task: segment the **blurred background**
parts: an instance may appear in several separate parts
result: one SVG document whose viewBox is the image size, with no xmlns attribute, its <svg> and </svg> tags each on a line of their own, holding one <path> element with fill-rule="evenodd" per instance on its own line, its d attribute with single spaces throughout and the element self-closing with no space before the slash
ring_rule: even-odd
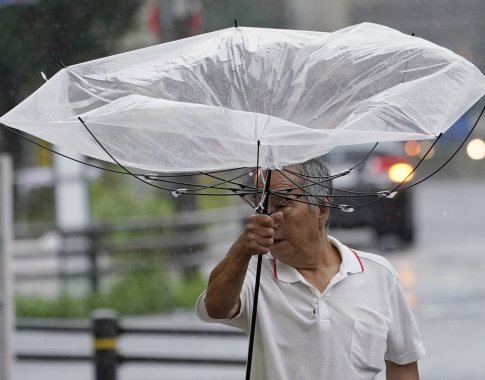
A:
<svg viewBox="0 0 485 380">
<path fill-rule="evenodd" d="M 92 345 L 87 320 L 94 309 L 114 308 L 126 322 L 138 327 L 205 328 L 194 317 L 193 304 L 206 285 L 208 272 L 223 256 L 251 209 L 242 201 L 228 197 L 177 197 L 151 188 L 122 175 L 104 172 L 66 160 L 1 128 L 0 151 L 13 157 L 13 215 L 12 274 L 17 328 L 13 338 L 16 361 L 11 372 L 14 379 L 94 379 L 94 370 L 89 358 L 74 358 L 91 355 Z M 27 0 L 0 0 L 0 115 L 16 106 L 63 66 L 232 26 L 237 18 L 239 26 L 331 31 L 362 22 L 380 23 L 449 48 L 485 71 L 485 5 L 482 0 L 336 0 L 113 0 L 109 1 Z M 482 279 L 485 268 L 485 203 L 485 121 L 481 121 L 451 162 L 433 178 L 387 202 L 350 216 L 334 213 L 330 232 L 351 246 L 385 255 L 395 265 L 414 311 L 428 354 L 420 363 L 422 379 L 485 380 L 485 284 Z M 232 337 L 148 334 L 120 338 L 119 352 L 144 356 L 226 358 L 244 361 L 247 341 L 240 336 Z M 367 167 L 337 186 L 358 189 L 378 183 L 385 190 L 398 179 L 392 178 L 395 164 L 416 164 L 430 148 L 430 142 L 411 142 L 378 150 Z M 140 361 L 121 365 L 118 370 L 120 379 L 242 379 L 244 374 L 244 365 L 177 365 L 172 362 L 144 364 Z M 450 157 L 464 141 L 483 106 L 483 99 L 460 119 L 431 150 L 410 183 L 426 177 Z M 338 150 L 328 158 L 334 171 L 357 163 L 356 151 Z M 33 330 L 32 326 L 78 326 L 80 331 Z M 64 358 L 40 360 L 39 356 L 53 356 L 64 352 Z"/>
</svg>

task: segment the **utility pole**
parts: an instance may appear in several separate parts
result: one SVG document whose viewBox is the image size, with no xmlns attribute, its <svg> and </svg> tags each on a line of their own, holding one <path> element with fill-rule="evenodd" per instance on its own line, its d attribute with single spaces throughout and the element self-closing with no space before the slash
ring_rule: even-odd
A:
<svg viewBox="0 0 485 380">
<path fill-rule="evenodd" d="M 12 269 L 10 263 L 12 255 L 13 228 L 12 205 L 13 201 L 12 192 L 12 179 L 13 173 L 12 166 L 12 162 L 9 156 L 1 154 L 0 159 L 0 380 L 11 380 L 14 360 L 13 345 L 14 321 L 14 308 L 12 278 Z"/>
<path fill-rule="evenodd" d="M 89 283 L 84 280 L 79 281 L 69 280 L 69 272 L 90 271 L 95 278 L 97 274 L 97 269 L 88 258 L 73 254 L 77 252 L 89 252 L 90 246 L 90 236 L 91 219 L 88 187 L 85 176 L 86 167 L 80 163 L 56 155 L 53 157 L 55 176 L 55 194 L 56 224 L 63 237 L 63 246 L 61 266 L 64 275 L 63 288 L 73 295 L 85 294 L 89 289 Z M 82 157 L 66 150 L 57 149 L 62 153 L 82 161 Z"/>
</svg>

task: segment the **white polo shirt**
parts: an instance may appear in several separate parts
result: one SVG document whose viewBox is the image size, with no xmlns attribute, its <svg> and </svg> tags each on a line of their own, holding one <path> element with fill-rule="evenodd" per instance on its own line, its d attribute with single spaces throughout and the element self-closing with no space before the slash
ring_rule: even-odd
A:
<svg viewBox="0 0 485 380">
<path fill-rule="evenodd" d="M 369 253 L 353 251 L 335 239 L 330 237 L 331 242 L 340 252 L 342 259 L 339 271 L 332 279 L 323 293 L 308 283 L 296 269 L 286 265 L 266 255 L 262 267 L 251 380 L 314 380 L 318 379 L 341 380 L 385 379 L 385 359 L 400 364 L 415 362 L 426 354 L 415 322 L 394 269 L 385 258 Z M 250 263 L 240 297 L 241 301 L 241 312 L 230 320 L 211 319 L 207 314 L 204 302 L 205 291 L 199 298 L 196 304 L 197 315 L 204 321 L 222 323 L 239 328 L 249 334 L 250 329 L 257 259 L 253 258 Z"/>
</svg>

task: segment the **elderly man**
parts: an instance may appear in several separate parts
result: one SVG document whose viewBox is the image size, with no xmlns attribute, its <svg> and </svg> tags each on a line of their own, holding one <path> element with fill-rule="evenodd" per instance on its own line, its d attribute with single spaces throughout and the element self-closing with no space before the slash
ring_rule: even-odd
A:
<svg viewBox="0 0 485 380">
<path fill-rule="evenodd" d="M 352 250 L 327 234 L 331 181 L 327 182 L 325 187 L 305 180 L 305 178 L 328 178 L 329 174 L 323 158 L 317 158 L 289 168 L 292 172 L 271 172 L 269 215 L 257 214 L 249 218 L 242 233 L 229 250 L 226 256 L 211 272 L 207 290 L 197 300 L 196 311 L 203 321 L 222 323 L 239 328 L 248 333 L 250 329 L 256 267 L 255 256 L 268 253 L 263 259 L 251 380 L 314 380 L 318 379 L 341 380 L 377 379 L 410 380 L 419 379 L 417 362 L 425 353 L 419 333 L 395 271 L 386 259 L 376 255 Z M 318 198 L 312 197 L 307 193 L 323 195 Z"/>
</svg>

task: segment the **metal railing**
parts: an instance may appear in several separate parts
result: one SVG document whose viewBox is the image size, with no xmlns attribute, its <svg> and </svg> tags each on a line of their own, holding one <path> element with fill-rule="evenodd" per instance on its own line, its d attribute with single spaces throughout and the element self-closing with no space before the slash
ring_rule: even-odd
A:
<svg viewBox="0 0 485 380">
<path fill-rule="evenodd" d="M 166 259 L 172 267 L 186 268 L 203 265 L 208 253 L 222 257 L 224 253 L 224 244 L 229 245 L 231 236 L 227 232 L 227 227 L 232 223 L 239 223 L 252 211 L 245 205 L 202 211 L 188 211 L 166 216 L 156 217 L 131 218 L 118 221 L 93 225 L 89 230 L 69 231 L 58 231 L 54 240 L 58 239 L 61 246 L 66 240 L 78 238 L 85 241 L 81 247 L 53 249 L 47 252 L 41 252 L 42 246 L 32 241 L 31 246 L 21 249 L 18 243 L 14 245 L 14 260 L 19 263 L 49 261 L 61 263 L 67 260 L 82 259 L 84 264 L 76 269 L 70 266 L 60 264 L 52 268 L 32 271 L 24 270 L 15 274 L 15 282 L 28 282 L 42 280 L 63 280 L 71 278 L 86 278 L 92 290 L 97 290 L 101 276 L 108 274 L 118 274 L 138 269 L 133 265 L 123 265 L 123 261 L 118 259 L 135 253 L 138 260 L 141 255 L 157 255 Z M 189 232 L 184 232 L 183 228 L 197 226 L 197 228 Z M 18 268 L 26 268 L 22 263 Z"/>
<path fill-rule="evenodd" d="M 52 354 L 26 353 L 17 353 L 16 358 L 21 361 L 62 362 L 91 362 L 95 369 L 95 380 L 117 380 L 119 367 L 126 363 L 178 364 L 195 365 L 234 366 L 245 366 L 246 360 L 237 358 L 232 359 L 224 358 L 183 356 L 149 356 L 122 354 L 118 349 L 118 340 L 123 335 L 142 335 L 177 336 L 210 337 L 216 336 L 221 338 L 228 337 L 246 337 L 243 333 L 234 329 L 217 330 L 207 329 L 153 328 L 128 327 L 123 324 L 116 311 L 109 309 L 100 309 L 94 311 L 90 322 L 76 323 L 65 322 L 45 323 L 36 323 L 19 320 L 16 327 L 17 331 L 37 331 L 57 333 L 76 333 L 91 334 L 93 342 L 93 351 L 91 355 L 58 353 Z"/>
</svg>

